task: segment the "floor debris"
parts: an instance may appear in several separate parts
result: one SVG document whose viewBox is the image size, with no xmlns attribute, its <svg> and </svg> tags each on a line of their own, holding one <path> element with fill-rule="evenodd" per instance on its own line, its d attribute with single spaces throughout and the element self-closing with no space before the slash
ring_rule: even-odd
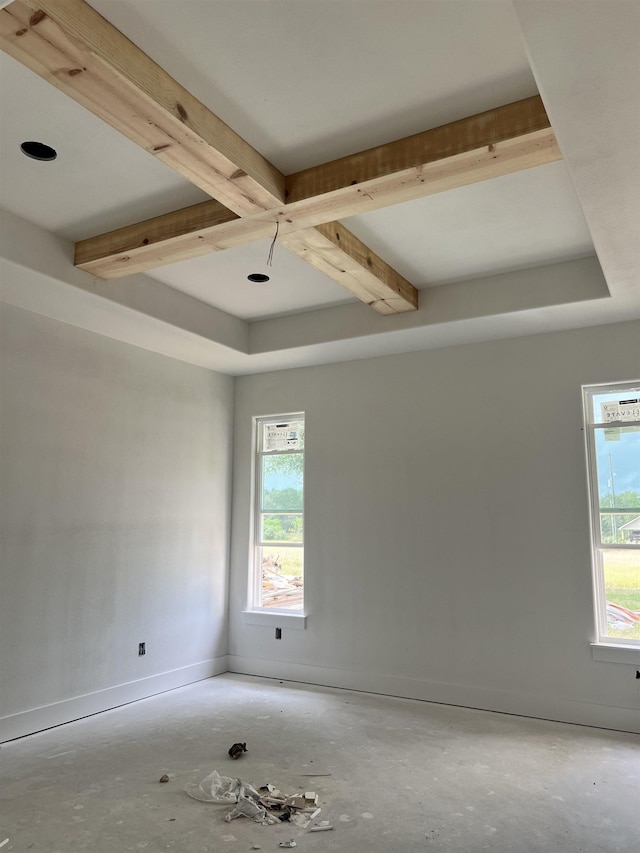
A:
<svg viewBox="0 0 640 853">
<path fill-rule="evenodd" d="M 317 807 L 318 797 L 314 792 L 309 792 L 302 795 L 295 796 L 284 799 L 286 804 L 298 809 L 309 809 L 313 810 Z"/>
<path fill-rule="evenodd" d="M 286 822 L 290 823 L 301 829 L 307 829 L 321 812 L 318 802 L 318 794 L 314 791 L 307 791 L 291 795 L 284 795 L 279 788 L 269 782 L 258 789 L 240 779 L 222 776 L 214 769 L 202 782 L 188 786 L 186 792 L 190 796 L 203 802 L 234 806 L 224 817 L 227 823 L 241 817 L 246 817 L 261 825 L 275 825 Z M 321 821 L 313 831 L 320 831 L 332 828 L 327 821 Z"/>
<path fill-rule="evenodd" d="M 237 760 L 243 754 L 248 751 L 246 747 L 246 742 L 242 743 L 237 742 L 233 744 L 228 751 L 228 753 L 232 758 Z"/>
<path fill-rule="evenodd" d="M 259 794 L 253 787 L 237 778 L 222 776 L 215 770 L 199 784 L 190 786 L 186 789 L 188 794 L 195 799 L 205 802 L 220 804 L 236 804 L 240 796 L 251 795 L 255 800 L 259 799 Z"/>
<path fill-rule="evenodd" d="M 225 821 L 229 822 L 237 818 L 245 816 L 251 818 L 254 822 L 262 824 L 274 824 L 279 823 L 279 819 L 271 815 L 267 814 L 267 809 L 254 800 L 245 796 L 240 796 L 234 809 L 225 816 Z"/>
<path fill-rule="evenodd" d="M 169 781 L 169 776 L 166 774 L 164 774 L 160 777 L 159 782 L 162 783 L 168 783 Z"/>
<path fill-rule="evenodd" d="M 306 829 L 308 826 L 311 820 L 309 816 L 303 812 L 299 811 L 292 811 L 289 819 L 291 823 L 292 823 L 302 829 Z"/>
<path fill-rule="evenodd" d="M 294 848 L 298 845 L 294 839 L 292 839 L 288 841 L 283 841 L 279 843 L 279 847 L 282 848 Z"/>
</svg>

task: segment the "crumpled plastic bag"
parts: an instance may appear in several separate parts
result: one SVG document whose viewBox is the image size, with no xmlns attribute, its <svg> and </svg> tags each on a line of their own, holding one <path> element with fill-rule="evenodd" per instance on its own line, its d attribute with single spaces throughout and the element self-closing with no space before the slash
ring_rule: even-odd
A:
<svg viewBox="0 0 640 853">
<path fill-rule="evenodd" d="M 252 819 L 257 823 L 266 824 L 275 824 L 280 822 L 278 819 L 268 814 L 265 808 L 257 804 L 254 800 L 241 796 L 238 800 L 237 804 L 234 809 L 225 816 L 225 821 L 229 822 L 239 817 L 245 816 Z"/>
<path fill-rule="evenodd" d="M 246 816 L 261 824 L 279 824 L 279 819 L 269 814 L 266 809 L 260 803 L 260 794 L 254 787 L 238 778 L 233 778 L 222 776 L 215 770 L 198 784 L 193 784 L 187 787 L 186 793 L 193 798 L 203 802 L 227 805 L 234 803 L 235 807 L 225 816 L 225 821 L 229 822 L 239 817 Z"/>
<path fill-rule="evenodd" d="M 250 785 L 237 778 L 222 776 L 215 770 L 198 784 L 193 784 L 186 789 L 187 794 L 195 799 L 205 802 L 223 804 L 237 803 L 240 797 L 249 797 L 257 801 L 259 797 L 258 792 Z"/>
</svg>

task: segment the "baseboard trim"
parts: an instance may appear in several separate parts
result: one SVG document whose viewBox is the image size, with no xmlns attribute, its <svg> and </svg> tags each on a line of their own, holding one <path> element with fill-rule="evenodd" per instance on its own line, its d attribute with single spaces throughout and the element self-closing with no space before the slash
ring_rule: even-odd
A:
<svg viewBox="0 0 640 853">
<path fill-rule="evenodd" d="M 109 687 L 104 689 L 51 704 L 0 718 L 0 742 L 4 742 L 88 716 L 221 674 L 228 671 L 228 661 L 225 655 L 130 682 Z"/>
<path fill-rule="evenodd" d="M 470 708 L 640 734 L 640 716 L 637 709 L 568 700 L 514 692 L 484 689 L 370 672 L 363 672 L 276 661 L 258 658 L 229 655 L 216 658 L 26 711 L 0 718 L 0 743 L 108 710 L 227 672 L 358 691 Z"/>
<path fill-rule="evenodd" d="M 228 666 L 230 672 L 385 695 L 490 711 L 560 722 L 640 734 L 640 716 L 637 709 L 561 699 L 537 695 L 428 681 L 402 676 L 337 669 L 233 655 L 228 655 Z"/>
</svg>

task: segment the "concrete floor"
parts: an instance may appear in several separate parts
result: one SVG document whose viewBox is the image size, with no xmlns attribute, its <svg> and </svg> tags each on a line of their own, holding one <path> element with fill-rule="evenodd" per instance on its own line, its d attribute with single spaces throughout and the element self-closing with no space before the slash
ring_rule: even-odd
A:
<svg viewBox="0 0 640 853">
<path fill-rule="evenodd" d="M 640 738 L 632 735 L 413 701 L 235 675 L 224 675 L 3 745 L 0 751 L 0 850 L 56 853 L 172 850 L 190 853 L 279 850 L 279 841 L 295 837 L 298 851 L 346 851 L 350 853 L 516 851 L 523 853 L 636 853 L 640 848 Z M 226 824 L 227 807 L 198 802 L 186 795 L 185 788 L 215 770 L 259 786 L 270 781 L 288 794 L 311 789 L 319 793 L 322 812 L 318 819 L 330 820 L 334 830 L 312 834 L 286 824 L 262 826 L 242 818 Z M 247 741 L 248 752 L 235 763 L 226 750 L 236 741 Z M 167 785 L 157 781 L 165 772 L 171 778 Z"/>
</svg>

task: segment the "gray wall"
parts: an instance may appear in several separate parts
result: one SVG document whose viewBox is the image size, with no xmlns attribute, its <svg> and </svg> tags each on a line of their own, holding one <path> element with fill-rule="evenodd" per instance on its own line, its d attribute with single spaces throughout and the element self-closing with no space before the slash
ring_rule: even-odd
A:
<svg viewBox="0 0 640 853">
<path fill-rule="evenodd" d="M 229 661 L 234 670 L 622 728 L 637 726 L 638 688 L 634 666 L 593 660 L 589 643 L 593 638 L 590 550 L 580 384 L 637 378 L 640 373 L 640 325 L 624 324 L 241 378 L 236 383 L 236 436 Z M 306 631 L 284 629 L 282 640 L 275 641 L 273 628 L 248 624 L 241 612 L 246 603 L 252 416 L 300 410 L 306 411 Z"/>
<path fill-rule="evenodd" d="M 2 567 L 0 595 L 0 712 L 6 737 L 166 689 L 226 669 L 228 558 L 233 389 L 232 379 L 5 305 L 1 311 L 1 403 Z M 139 641 L 147 642 L 146 657 L 136 655 Z"/>
<path fill-rule="evenodd" d="M 634 323 L 247 377 L 236 380 L 233 520 L 230 524 L 234 380 L 5 305 L 0 312 L 2 544 L 0 586 L 0 739 L 55 724 L 228 669 L 622 728 L 634 728 L 640 696 L 633 666 L 592 660 L 589 644 L 593 632 L 586 485 L 581 427 L 580 384 L 636 378 L 640 372 L 640 324 Z M 307 413 L 307 629 L 285 631 L 277 642 L 272 628 L 245 623 L 250 491 L 251 417 L 300 409 Z M 229 529 L 232 534 L 230 589 L 227 581 Z M 147 642 L 147 656 L 137 657 L 137 642 Z"/>
</svg>

